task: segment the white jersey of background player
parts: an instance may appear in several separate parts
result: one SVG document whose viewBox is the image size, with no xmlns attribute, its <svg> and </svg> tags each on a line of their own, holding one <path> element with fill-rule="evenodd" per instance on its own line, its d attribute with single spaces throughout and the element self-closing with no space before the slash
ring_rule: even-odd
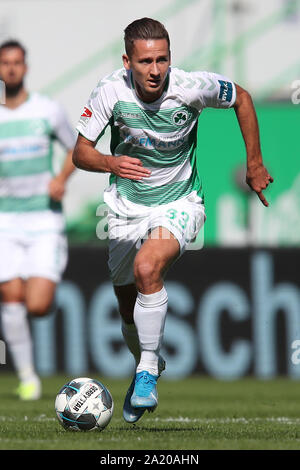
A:
<svg viewBox="0 0 300 470">
<path fill-rule="evenodd" d="M 59 104 L 48 98 L 35 93 L 30 94 L 24 89 L 23 80 L 27 70 L 25 62 L 25 50 L 17 41 L 9 41 L 0 46 L 0 77 L 6 85 L 6 103 L 0 106 L 0 280 L 2 334 L 9 350 L 20 381 L 18 390 L 20 398 L 25 400 L 38 398 L 41 392 L 40 381 L 35 372 L 32 351 L 32 344 L 27 313 L 38 316 L 46 314 L 52 303 L 56 285 L 60 280 L 67 261 L 67 243 L 61 201 L 65 188 L 65 182 L 74 169 L 72 162 L 72 151 L 76 136 Z M 56 177 L 53 172 L 53 139 L 58 140 L 68 152 L 61 172 Z"/>
<path fill-rule="evenodd" d="M 80 168 L 91 171 L 108 172 L 112 173 L 111 184 L 105 194 L 105 200 L 111 210 L 108 216 L 110 241 L 109 248 L 109 267 L 123 322 L 122 330 L 126 344 L 135 357 L 137 365 L 135 375 L 126 395 L 123 408 L 123 418 L 129 422 L 136 422 L 146 410 L 154 410 L 158 402 L 156 385 L 158 377 L 164 368 L 164 362 L 160 355 L 167 307 L 167 295 L 164 285 L 164 277 L 167 270 L 197 233 L 204 219 L 202 186 L 196 163 L 196 139 L 198 118 L 202 110 L 208 106 L 222 108 L 234 107 L 247 148 L 247 180 L 265 205 L 268 205 L 261 191 L 273 180 L 263 165 L 259 142 L 259 135 L 255 111 L 249 94 L 231 81 L 219 75 L 205 72 L 187 73 L 170 67 L 169 35 L 162 24 L 146 17 L 131 23 L 125 30 L 125 51 L 123 62 L 126 72 L 118 71 L 99 83 L 87 104 L 77 128 L 80 134 L 74 150 L 73 161 Z M 107 125 L 111 126 L 112 135 L 111 148 L 112 155 L 104 155 L 93 148 Z M 140 237 L 144 237 L 144 243 L 139 243 Z"/>
</svg>

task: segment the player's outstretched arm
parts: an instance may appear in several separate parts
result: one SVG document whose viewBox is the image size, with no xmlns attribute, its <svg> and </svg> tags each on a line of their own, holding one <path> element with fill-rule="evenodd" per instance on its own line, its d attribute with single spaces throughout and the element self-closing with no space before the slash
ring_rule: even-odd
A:
<svg viewBox="0 0 300 470">
<path fill-rule="evenodd" d="M 110 155 L 105 155 L 95 149 L 96 142 L 92 142 L 80 135 L 79 134 L 73 153 L 73 162 L 75 166 L 86 171 L 99 172 L 107 172 L 112 173 L 123 178 L 138 180 L 150 176 L 151 172 L 142 166 L 142 163 L 139 159 L 130 157 L 125 155 L 117 157 Z"/>
<path fill-rule="evenodd" d="M 269 205 L 262 191 L 267 187 L 270 182 L 272 183 L 273 179 L 268 172 L 263 163 L 261 149 L 260 145 L 259 128 L 255 109 L 250 94 L 240 86 L 236 85 L 237 96 L 234 106 L 235 111 L 246 147 L 247 159 L 247 170 L 246 181 L 252 190 L 256 192 L 261 201 L 265 206 Z"/>
</svg>

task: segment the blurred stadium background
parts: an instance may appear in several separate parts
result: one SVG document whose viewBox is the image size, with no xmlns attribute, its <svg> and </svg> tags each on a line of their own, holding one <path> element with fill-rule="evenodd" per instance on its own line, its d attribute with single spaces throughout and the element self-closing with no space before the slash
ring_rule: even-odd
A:
<svg viewBox="0 0 300 470">
<path fill-rule="evenodd" d="M 204 234 L 204 250 L 187 252 L 167 276 L 167 286 L 170 302 L 164 347 L 168 366 L 166 377 L 172 379 L 200 373 L 223 379 L 235 379 L 248 375 L 265 378 L 283 375 L 300 379 L 300 368 L 295 340 L 300 340 L 300 292 L 299 288 L 300 234 L 300 141 L 299 137 L 300 95 L 300 2 L 296 0 L 176 0 L 129 1 L 80 0 L 0 0 L 0 41 L 12 38 L 19 39 L 28 49 L 29 71 L 26 84 L 28 89 L 48 94 L 62 103 L 75 127 L 88 96 L 100 78 L 121 66 L 121 55 L 123 51 L 123 31 L 127 24 L 138 17 L 150 16 L 163 21 L 170 33 L 173 65 L 188 70 L 209 70 L 225 74 L 250 92 L 255 102 L 260 125 L 262 146 L 265 163 L 275 181 L 265 194 L 271 206 L 266 209 L 245 185 L 245 151 L 233 110 L 226 111 L 206 110 L 199 120 L 199 165 L 205 187 L 207 218 Z M 122 342 L 116 302 L 108 276 L 106 242 L 97 238 L 96 227 L 100 220 L 96 213 L 109 176 L 77 171 L 70 181 L 64 203 L 70 246 L 70 261 L 63 280 L 57 291 L 58 312 L 32 323 L 38 372 L 45 376 L 61 371 L 78 377 L 89 371 L 112 377 L 125 377 L 132 373 L 133 364 Z M 99 150 L 108 151 L 109 137 L 108 132 L 99 144 Z M 62 155 L 61 149 L 57 146 L 55 165 L 59 167 Z M 1 366 L 1 371 L 10 370 L 9 357 L 7 363 Z"/>
</svg>

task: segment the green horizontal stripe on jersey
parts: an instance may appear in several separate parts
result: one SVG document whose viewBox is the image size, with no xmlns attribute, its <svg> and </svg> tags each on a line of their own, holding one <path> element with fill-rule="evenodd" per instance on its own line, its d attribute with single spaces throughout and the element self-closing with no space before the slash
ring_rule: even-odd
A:
<svg viewBox="0 0 300 470">
<path fill-rule="evenodd" d="M 3 122 L 0 123 L 0 139 L 5 139 L 17 137 L 23 137 L 49 135 L 51 132 L 51 128 L 50 124 L 46 119 L 40 118 L 35 119 L 15 120 Z"/>
<path fill-rule="evenodd" d="M 114 121 L 120 123 L 122 123 L 129 128 L 146 129 L 154 131 L 157 133 L 169 133 L 178 131 L 188 126 L 197 119 L 199 113 L 196 109 L 189 106 L 184 106 L 168 109 L 160 109 L 155 111 L 143 109 L 136 104 L 131 102 L 118 101 L 114 107 L 113 111 Z"/>
<path fill-rule="evenodd" d="M 21 160 L 5 161 L 0 162 L 0 174 L 1 178 L 8 177 L 13 177 L 33 175 L 41 173 L 48 172 L 47 171 L 52 173 L 50 153 L 46 155 L 41 157 L 30 158 L 30 157 Z"/>
<path fill-rule="evenodd" d="M 192 192 L 193 188 L 193 182 L 190 178 L 186 180 L 174 183 L 167 184 L 156 187 L 152 187 L 143 183 L 127 179 L 123 179 L 117 178 L 117 189 L 121 196 L 137 204 L 148 206 L 152 206 L 166 204 L 181 198 Z"/>
<path fill-rule="evenodd" d="M 22 212 L 39 211 L 44 210 L 51 209 L 55 211 L 61 211 L 62 207 L 61 203 L 56 201 L 51 200 L 47 194 L 45 195 L 37 195 L 29 197 L 24 198 L 6 197 L 0 197 L 0 212 Z"/>
<path fill-rule="evenodd" d="M 139 158 L 146 167 L 155 167 L 160 168 L 178 166 L 188 159 L 190 158 L 191 152 L 192 150 L 189 143 L 185 142 L 180 148 L 160 151 L 155 149 L 150 149 L 138 147 L 129 143 L 122 143 L 117 146 L 114 152 L 121 155 L 129 155 L 130 157 Z"/>
</svg>

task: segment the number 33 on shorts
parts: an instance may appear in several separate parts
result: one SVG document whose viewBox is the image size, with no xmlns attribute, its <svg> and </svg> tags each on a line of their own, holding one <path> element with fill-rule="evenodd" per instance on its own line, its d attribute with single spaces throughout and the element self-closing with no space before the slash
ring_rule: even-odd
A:
<svg viewBox="0 0 300 470">
<path fill-rule="evenodd" d="M 167 218 L 168 216 L 169 218 L 170 219 L 176 221 L 183 230 L 185 229 L 190 218 L 188 213 L 184 211 L 179 212 L 178 210 L 171 208 L 166 211 Z"/>
<path fill-rule="evenodd" d="M 180 204 L 177 200 L 177 207 L 173 205 L 170 207 L 165 209 L 164 216 L 168 221 L 170 231 L 175 235 L 179 242 L 181 247 L 181 251 L 184 249 L 191 249 L 195 250 L 200 249 L 203 247 L 204 238 L 203 231 L 199 232 L 206 219 L 204 205 L 198 202 L 181 201 Z"/>
</svg>

